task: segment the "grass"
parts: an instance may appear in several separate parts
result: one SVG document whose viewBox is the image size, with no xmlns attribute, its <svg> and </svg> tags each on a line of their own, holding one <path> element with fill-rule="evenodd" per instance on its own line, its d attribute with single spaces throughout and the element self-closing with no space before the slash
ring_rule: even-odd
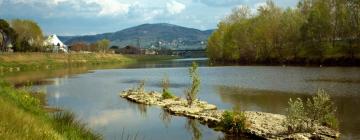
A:
<svg viewBox="0 0 360 140">
<path fill-rule="evenodd" d="M 12 72 L 19 71 L 40 70 L 47 69 L 57 69 L 67 67 L 72 67 L 88 65 L 113 64 L 142 62 L 149 61 L 154 61 L 167 60 L 177 58 L 173 56 L 142 55 L 122 55 L 118 54 L 96 53 L 87 53 L 89 54 L 81 53 L 73 53 L 69 54 L 57 53 L 5 53 L 0 55 L 0 73 Z"/>
<path fill-rule="evenodd" d="M 78 54 L 80 53 L 72 54 L 67 54 L 45 53 L 10 53 L 6 54 L 0 54 L 0 72 L 5 72 L 24 71 L 33 70 L 52 69 L 56 69 L 66 67 L 74 66 L 95 65 L 99 64 L 118 63 L 132 62 L 133 60 L 122 55 L 108 54 L 93 53 L 89 54 Z"/>
<path fill-rule="evenodd" d="M 31 95 L 30 93 L 23 89 L 16 89 L 6 82 L 0 81 L 0 139 L 56 139 L 101 139 L 101 136 L 97 134 L 86 128 L 84 124 L 76 120 L 73 114 L 68 112 L 59 112 L 52 114 L 45 112 L 41 100 Z"/>
<path fill-rule="evenodd" d="M 163 55 L 124 55 L 124 56 L 133 60 L 136 60 L 138 62 L 143 62 L 156 61 L 169 60 L 179 58 L 179 56 L 175 56 Z"/>
<path fill-rule="evenodd" d="M 176 97 L 171 93 L 171 92 L 169 88 L 170 86 L 170 81 L 168 76 L 166 74 L 165 76 L 162 80 L 161 84 L 163 89 L 162 98 L 164 99 L 168 99 Z"/>
</svg>

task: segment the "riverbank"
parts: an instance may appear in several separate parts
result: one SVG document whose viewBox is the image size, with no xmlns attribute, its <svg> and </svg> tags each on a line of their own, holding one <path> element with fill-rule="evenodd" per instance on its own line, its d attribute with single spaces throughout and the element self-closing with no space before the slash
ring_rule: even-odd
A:
<svg viewBox="0 0 360 140">
<path fill-rule="evenodd" d="M 56 139 L 101 139 L 101 136 L 93 132 L 80 122 L 76 120 L 73 114 L 68 112 L 61 112 L 49 113 L 44 110 L 50 110 L 44 107 L 44 103 L 41 98 L 42 93 L 30 93 L 24 89 L 16 89 L 6 82 L 0 81 L 0 139 Z"/>
<path fill-rule="evenodd" d="M 354 58 L 341 57 L 337 57 L 329 56 L 330 57 L 318 58 L 301 58 L 293 59 L 295 58 L 289 59 L 284 59 L 278 60 L 280 59 L 275 59 L 257 60 L 250 61 L 246 60 L 233 60 L 219 59 L 215 59 L 209 58 L 210 63 L 213 65 L 221 65 L 219 66 L 226 65 L 231 65 L 229 66 L 238 65 L 252 65 L 257 66 L 255 65 L 264 66 L 315 66 L 351 66 L 360 66 L 360 56 L 358 56 Z"/>
<path fill-rule="evenodd" d="M 126 90 L 121 93 L 120 96 L 136 103 L 144 104 L 149 105 L 155 105 L 162 106 L 164 109 L 172 114 L 186 117 L 196 119 L 207 125 L 212 128 L 227 132 L 227 130 L 222 129 L 221 126 L 224 110 L 217 110 L 216 106 L 203 101 L 196 100 L 194 104 L 189 108 L 186 100 L 176 97 L 168 99 L 163 99 L 161 94 L 153 91 L 147 93 L 134 90 Z M 243 135 L 253 138 L 270 139 L 338 139 L 340 134 L 336 131 L 332 129 L 322 126 L 318 126 L 314 132 L 315 133 L 288 133 L 287 129 L 285 125 L 286 116 L 278 114 L 267 113 L 263 112 L 259 112 L 245 111 L 244 113 L 247 119 L 247 122 L 249 125 Z"/>
<path fill-rule="evenodd" d="M 93 65 L 114 64 L 123 64 L 140 62 L 151 61 L 167 60 L 177 58 L 173 56 L 166 56 L 144 55 L 123 55 L 117 54 L 95 53 L 87 53 L 89 54 L 81 53 L 60 54 L 54 53 L 9 53 L 5 54 L 0 54 L 0 73 L 14 72 L 23 71 L 44 70 L 51 69 L 56 69 L 68 67 L 73 67 Z"/>
<path fill-rule="evenodd" d="M 67 54 L 45 53 L 9 53 L 7 54 L 0 54 L 0 72 L 6 73 L 6 72 L 29 71 L 37 70 L 56 69 L 67 67 L 70 67 L 86 65 L 91 65 L 111 63 L 122 63 L 134 61 L 122 55 L 94 53 L 84 54 L 77 53 L 73 54 Z"/>
</svg>

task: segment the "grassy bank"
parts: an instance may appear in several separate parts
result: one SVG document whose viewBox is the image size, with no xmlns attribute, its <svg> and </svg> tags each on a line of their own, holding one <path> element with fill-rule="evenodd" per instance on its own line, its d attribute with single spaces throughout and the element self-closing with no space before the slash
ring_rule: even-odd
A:
<svg viewBox="0 0 360 140">
<path fill-rule="evenodd" d="M 73 114 L 67 112 L 55 113 L 49 113 L 45 112 L 40 99 L 28 92 L 24 90 L 20 89 L 16 89 L 6 82 L 0 81 L 0 139 L 102 139 L 99 135 L 92 132 L 74 118 Z"/>
<path fill-rule="evenodd" d="M 0 73 L 12 72 L 21 71 L 38 70 L 51 69 L 57 69 L 67 67 L 73 67 L 89 65 L 117 64 L 122 64 L 139 62 L 148 61 L 155 61 L 172 59 L 177 58 L 172 56 L 165 56 L 143 55 L 124 55 L 114 54 L 92 53 L 87 54 L 79 53 L 67 54 L 45 53 L 10 53 L 6 54 L 0 54 Z"/>
<path fill-rule="evenodd" d="M 87 54 L 66 54 L 44 53 L 11 53 L 7 54 L 0 54 L 0 72 L 26 71 L 28 70 L 55 69 L 65 67 L 77 66 L 86 65 L 91 65 L 111 63 L 120 63 L 131 62 L 132 60 L 126 57 L 121 55 L 109 54 L 99 54 L 95 53 Z"/>
<path fill-rule="evenodd" d="M 135 61 L 138 62 L 143 62 L 156 61 L 169 60 L 173 59 L 180 58 L 179 56 L 161 55 L 125 55 L 125 57 Z"/>
</svg>

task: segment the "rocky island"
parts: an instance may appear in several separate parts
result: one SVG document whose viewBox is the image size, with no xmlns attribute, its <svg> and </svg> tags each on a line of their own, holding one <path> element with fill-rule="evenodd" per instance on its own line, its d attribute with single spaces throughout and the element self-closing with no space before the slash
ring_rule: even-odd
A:
<svg viewBox="0 0 360 140">
<path fill-rule="evenodd" d="M 163 107 L 167 111 L 172 114 L 180 116 L 184 116 L 198 120 L 202 123 L 207 125 L 212 128 L 216 128 L 219 127 L 223 119 L 224 110 L 218 110 L 216 106 L 205 101 L 201 101 L 197 99 L 194 102 L 191 106 L 188 106 L 187 100 L 177 97 L 170 98 L 166 99 L 162 97 L 162 94 L 154 91 L 148 92 L 131 89 L 130 90 L 126 90 L 120 93 L 120 96 L 136 103 L 148 105 L 155 105 Z M 261 112 L 245 111 L 244 113 L 247 119 L 248 127 L 246 127 L 246 131 L 241 134 L 242 135 L 253 138 L 268 139 L 297 139 L 301 140 L 312 139 L 337 139 L 341 136 L 339 132 L 327 127 L 323 126 L 316 126 L 314 133 L 289 133 L 287 128 L 285 124 L 286 116 L 284 115 Z M 227 131 L 222 129 L 225 133 Z M 228 135 L 234 135 L 233 133 Z"/>
</svg>

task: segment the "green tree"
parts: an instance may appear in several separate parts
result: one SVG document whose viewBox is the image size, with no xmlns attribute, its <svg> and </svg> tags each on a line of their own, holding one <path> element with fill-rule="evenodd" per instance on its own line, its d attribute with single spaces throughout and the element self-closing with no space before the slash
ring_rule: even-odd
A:
<svg viewBox="0 0 360 140">
<path fill-rule="evenodd" d="M 109 47 L 109 46 L 111 42 L 110 41 L 106 39 L 101 39 L 103 40 L 100 40 L 95 43 L 97 47 L 97 51 L 100 52 L 105 53 L 107 49 L 108 51 Z"/>
<path fill-rule="evenodd" d="M 11 28 L 6 20 L 0 19 L 0 52 L 2 51 L 6 51 L 7 49 L 7 43 L 10 43 L 14 45 L 16 41 L 17 35 L 15 31 Z"/>
<path fill-rule="evenodd" d="M 41 29 L 36 22 L 35 22 L 31 20 L 27 20 L 15 19 L 10 22 L 11 26 L 15 31 L 18 35 L 18 39 L 14 48 L 15 51 L 44 51 L 45 49 L 44 45 L 43 44 L 44 38 L 43 33 Z"/>
<path fill-rule="evenodd" d="M 210 56 L 210 60 L 213 61 L 218 61 L 222 59 L 224 55 L 224 42 L 223 38 L 224 36 L 227 32 L 228 27 L 227 23 L 223 22 L 220 22 L 218 25 L 218 29 L 209 37 L 207 51 L 207 55 Z"/>
<path fill-rule="evenodd" d="M 279 28 L 281 43 L 284 47 L 284 51 L 285 61 L 291 60 L 296 61 L 298 55 L 300 51 L 301 43 L 301 34 L 300 30 L 305 21 L 303 14 L 298 10 L 293 10 L 289 8 L 284 11 L 284 12 L 281 17 L 280 22 L 280 26 Z"/>
<path fill-rule="evenodd" d="M 332 32 L 331 19 L 331 15 L 330 13 L 331 7 L 330 3 L 326 0 L 314 0 L 312 3 L 312 8 L 310 9 L 307 21 L 303 26 L 303 32 L 304 36 L 307 41 L 306 48 L 306 54 L 308 54 L 313 57 L 321 57 L 318 59 L 320 59 L 324 56 L 324 52 L 327 46 L 326 41 L 327 43 L 330 39 Z"/>
<path fill-rule="evenodd" d="M 333 60 L 340 61 L 335 63 L 342 64 L 347 62 L 351 57 L 352 64 L 356 64 L 360 51 L 360 2 L 357 0 L 300 0 L 297 8 L 289 8 L 284 10 L 275 5 L 273 1 L 268 0 L 264 6 L 259 7 L 257 14 L 251 15 L 247 7 L 235 8 L 230 15 L 226 17 L 218 24 L 218 29 L 208 38 L 207 54 L 211 62 L 261 63 L 270 64 L 276 63 L 278 64 L 291 62 L 300 63 L 333 63 Z M 345 59 L 337 59 L 340 57 L 345 57 Z"/>
</svg>

